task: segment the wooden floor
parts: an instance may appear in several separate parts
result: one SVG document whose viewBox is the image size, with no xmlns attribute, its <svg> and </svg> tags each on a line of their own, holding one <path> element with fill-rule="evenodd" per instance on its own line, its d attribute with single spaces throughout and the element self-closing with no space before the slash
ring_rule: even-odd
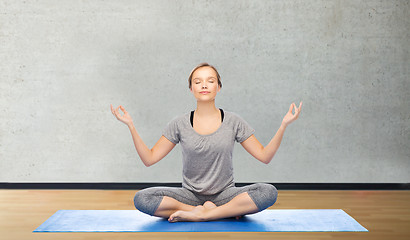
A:
<svg viewBox="0 0 410 240">
<path fill-rule="evenodd" d="M 278 201 L 271 209 L 342 209 L 354 218 L 363 226 L 370 232 L 332 232 L 294 233 L 290 232 L 236 233 L 31 233 L 59 209 L 117 209 L 125 210 L 134 209 L 133 202 L 133 197 L 136 191 L 124 190 L 0 190 L 0 239 L 10 240 L 19 239 L 158 239 L 287 239 L 381 239 L 385 240 L 410 239 L 410 191 L 283 191 L 279 191 Z"/>
</svg>

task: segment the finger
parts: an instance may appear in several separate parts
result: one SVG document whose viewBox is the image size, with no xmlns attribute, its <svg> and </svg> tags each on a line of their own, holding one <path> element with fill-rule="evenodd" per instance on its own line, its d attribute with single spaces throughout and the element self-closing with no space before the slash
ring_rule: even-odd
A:
<svg viewBox="0 0 410 240">
<path fill-rule="evenodd" d="M 119 119 L 118 116 L 118 112 L 114 109 L 113 108 L 113 113 L 116 118 Z"/>
<path fill-rule="evenodd" d="M 121 106 L 120 105 L 121 110 L 125 113 L 126 113 L 126 110 Z"/>
<path fill-rule="evenodd" d="M 289 110 L 290 114 L 291 112 L 292 114 L 293 104 L 291 104 Z"/>
<path fill-rule="evenodd" d="M 298 109 L 297 107 L 297 111 L 295 115 L 295 119 L 298 119 L 298 117 L 301 111 L 301 108 L 302 102 L 299 107 Z"/>
<path fill-rule="evenodd" d="M 301 111 L 302 103 L 300 103 L 300 105 L 298 109 L 298 115 Z"/>
<path fill-rule="evenodd" d="M 116 115 L 115 110 L 111 104 L 111 110 L 114 115 Z"/>
</svg>

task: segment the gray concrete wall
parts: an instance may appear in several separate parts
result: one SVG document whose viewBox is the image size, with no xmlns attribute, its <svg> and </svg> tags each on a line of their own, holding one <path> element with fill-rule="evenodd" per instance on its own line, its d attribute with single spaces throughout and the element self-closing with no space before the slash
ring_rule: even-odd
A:
<svg viewBox="0 0 410 240">
<path fill-rule="evenodd" d="M 128 128 L 111 115 L 110 105 L 123 105 L 133 118 L 138 131 L 150 149 L 161 136 L 161 131 L 172 118 L 194 109 L 197 103 L 188 88 L 187 77 L 192 68 L 205 61 L 216 66 L 221 74 L 223 87 L 216 100 L 217 107 L 238 113 L 256 129 L 255 135 L 265 146 L 274 135 L 291 103 L 303 101 L 303 109 L 299 119 L 288 127 L 280 148 L 272 162 L 267 166 L 252 158 L 239 144 L 234 145 L 235 181 L 241 182 L 376 183 L 410 182 L 410 122 L 409 91 L 410 8 L 407 0 L 359 1 L 355 0 L 333 1 L 240 1 L 110 0 L 102 1 L 44 0 L 32 1 L 0 0 L 0 182 L 181 182 L 181 150 L 179 144 L 164 160 L 149 168 L 144 167 L 134 148 Z"/>
</svg>

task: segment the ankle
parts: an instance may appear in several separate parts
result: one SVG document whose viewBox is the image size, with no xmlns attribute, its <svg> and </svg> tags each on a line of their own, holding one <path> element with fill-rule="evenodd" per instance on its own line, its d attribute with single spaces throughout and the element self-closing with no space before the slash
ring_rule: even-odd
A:
<svg viewBox="0 0 410 240">
<path fill-rule="evenodd" d="M 205 208 L 200 212 L 198 212 L 198 215 L 197 215 L 201 222 L 202 221 L 208 221 L 212 220 L 211 215 L 212 217 L 212 213 L 214 209 L 215 208 Z"/>
</svg>

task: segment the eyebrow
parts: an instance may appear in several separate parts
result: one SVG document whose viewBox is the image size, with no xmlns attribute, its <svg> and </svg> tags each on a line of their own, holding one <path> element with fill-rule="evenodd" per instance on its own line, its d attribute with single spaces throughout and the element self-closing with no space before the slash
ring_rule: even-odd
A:
<svg viewBox="0 0 410 240">
<path fill-rule="evenodd" d="M 217 79 L 215 77 L 211 76 L 211 77 L 206 78 L 208 79 L 212 79 L 210 78 Z M 196 79 L 200 80 L 202 79 L 197 77 L 192 80 L 198 80 Z"/>
</svg>

